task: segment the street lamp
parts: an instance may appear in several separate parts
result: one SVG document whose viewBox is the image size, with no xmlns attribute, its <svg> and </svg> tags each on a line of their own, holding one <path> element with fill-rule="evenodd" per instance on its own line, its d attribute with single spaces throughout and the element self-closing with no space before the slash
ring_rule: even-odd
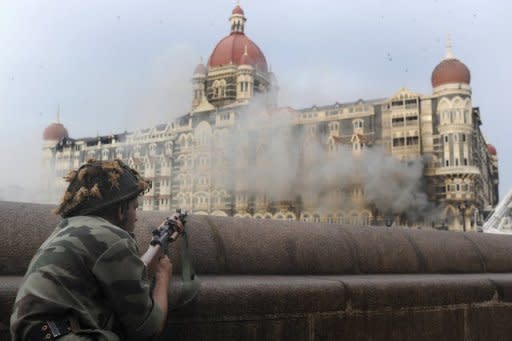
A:
<svg viewBox="0 0 512 341">
<path fill-rule="evenodd" d="M 393 216 L 389 215 L 386 215 L 384 219 L 384 222 L 385 226 L 390 227 L 392 226 L 393 222 L 394 221 Z"/>
<path fill-rule="evenodd" d="M 463 231 L 466 232 L 466 228 L 465 215 L 467 207 L 467 203 L 465 201 L 460 203 L 459 203 L 458 207 L 462 215 Z"/>
</svg>

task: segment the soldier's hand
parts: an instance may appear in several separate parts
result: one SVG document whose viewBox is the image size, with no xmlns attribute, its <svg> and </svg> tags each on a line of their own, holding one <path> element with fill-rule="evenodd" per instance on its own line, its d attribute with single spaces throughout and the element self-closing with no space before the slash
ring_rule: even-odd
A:
<svg viewBox="0 0 512 341">
<path fill-rule="evenodd" d="M 178 217 L 179 216 L 174 216 L 170 219 L 174 220 L 176 228 L 176 231 L 181 234 L 184 230 L 184 226 L 182 222 Z"/>
<path fill-rule="evenodd" d="M 169 277 L 172 272 L 172 263 L 171 263 L 169 258 L 165 255 L 159 259 L 156 270 L 155 276 L 158 278 L 169 278 Z"/>
</svg>

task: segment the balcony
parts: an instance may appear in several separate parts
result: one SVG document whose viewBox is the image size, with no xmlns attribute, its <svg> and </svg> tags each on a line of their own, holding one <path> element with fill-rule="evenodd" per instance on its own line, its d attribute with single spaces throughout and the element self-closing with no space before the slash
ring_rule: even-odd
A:
<svg viewBox="0 0 512 341">
<path fill-rule="evenodd" d="M 446 175 L 459 174 L 476 175 L 480 175 L 480 172 L 478 168 L 474 166 L 447 166 L 449 167 L 445 167 L 437 168 L 435 171 L 435 175 Z"/>
</svg>

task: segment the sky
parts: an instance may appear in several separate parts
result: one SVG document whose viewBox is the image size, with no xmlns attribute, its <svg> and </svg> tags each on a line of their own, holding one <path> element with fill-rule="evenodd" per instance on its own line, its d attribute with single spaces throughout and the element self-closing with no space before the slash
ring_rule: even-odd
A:
<svg viewBox="0 0 512 341">
<path fill-rule="evenodd" d="M 36 188 L 39 182 L 42 135 L 44 128 L 56 120 L 57 110 L 71 137 L 78 138 L 129 131 L 171 121 L 189 111 L 192 94 L 190 80 L 195 65 L 202 59 L 206 61 L 218 41 L 229 33 L 229 16 L 237 1 L 227 0 L 150 1 L 112 0 L 48 0 L 44 1 L 0 0 L 0 144 L 2 160 L 0 164 L 0 188 Z M 480 106 L 484 136 L 498 150 L 501 196 L 512 189 L 512 146 L 507 140 L 512 131 L 509 93 L 511 76 L 512 1 L 456 0 L 430 0 L 416 1 L 394 0 L 326 1 L 276 0 L 272 1 L 240 0 L 247 19 L 245 33 L 260 47 L 280 84 L 279 105 L 299 108 L 365 99 L 390 97 L 402 87 L 427 95 L 432 93 L 430 78 L 432 70 L 444 57 L 447 34 L 451 37 L 454 55 L 468 66 L 471 72 L 473 106 Z"/>
</svg>

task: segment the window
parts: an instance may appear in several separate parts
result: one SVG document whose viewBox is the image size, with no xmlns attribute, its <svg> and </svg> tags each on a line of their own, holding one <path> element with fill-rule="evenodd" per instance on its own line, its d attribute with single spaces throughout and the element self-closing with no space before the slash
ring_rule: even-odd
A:
<svg viewBox="0 0 512 341">
<path fill-rule="evenodd" d="M 406 142 L 407 140 L 407 145 L 418 145 L 419 141 L 419 137 L 417 136 L 413 136 L 411 137 L 407 137 Z"/>
<path fill-rule="evenodd" d="M 464 165 L 467 166 L 468 164 L 468 159 L 466 158 L 464 158 Z"/>
<path fill-rule="evenodd" d="M 335 133 L 338 132 L 339 128 L 339 126 L 338 122 L 331 122 L 329 125 L 329 129 L 331 133 Z"/>
<path fill-rule="evenodd" d="M 448 143 L 449 139 L 448 140 L 448 135 L 445 135 L 444 138 L 444 142 L 447 143 Z"/>
<path fill-rule="evenodd" d="M 449 160 L 445 160 L 445 165 L 447 168 L 450 164 Z"/>
<path fill-rule="evenodd" d="M 393 141 L 393 146 L 395 147 L 404 146 L 405 144 L 405 138 L 401 137 L 402 138 L 394 138 Z"/>
<path fill-rule="evenodd" d="M 457 158 L 455 158 L 455 166 L 459 166 L 459 159 Z"/>
<path fill-rule="evenodd" d="M 150 155 L 155 155 L 156 153 L 156 146 L 157 148 L 156 144 L 151 144 L 149 147 Z"/>
<path fill-rule="evenodd" d="M 406 119 L 406 124 L 409 125 L 413 125 L 417 124 L 418 120 L 418 116 L 407 116 Z"/>
<path fill-rule="evenodd" d="M 394 117 L 396 118 L 392 118 L 392 126 L 395 127 L 403 127 L 404 123 L 404 118 L 402 117 Z"/>
<path fill-rule="evenodd" d="M 466 142 L 466 135 L 464 134 L 461 135 L 462 141 L 462 142 Z"/>
<path fill-rule="evenodd" d="M 353 125 L 354 129 L 362 129 L 363 127 L 363 120 L 359 119 L 353 121 Z"/>
</svg>

